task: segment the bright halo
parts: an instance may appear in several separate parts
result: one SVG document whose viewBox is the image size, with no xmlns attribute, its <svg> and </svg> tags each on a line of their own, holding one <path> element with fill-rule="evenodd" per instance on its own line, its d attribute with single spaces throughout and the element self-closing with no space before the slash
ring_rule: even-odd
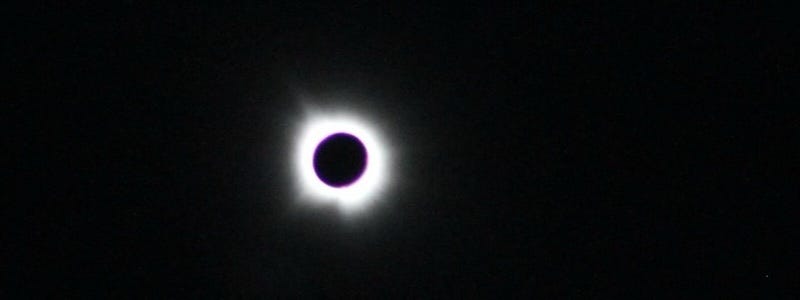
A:
<svg viewBox="0 0 800 300">
<path fill-rule="evenodd" d="M 362 208 L 377 197 L 384 187 L 387 177 L 387 150 L 374 129 L 356 118 L 348 116 L 315 116 L 306 122 L 301 130 L 297 143 L 296 160 L 297 175 L 299 180 L 301 195 L 317 202 L 330 203 L 335 203 L 341 208 L 348 211 Z M 356 181 L 349 185 L 341 187 L 333 187 L 326 184 L 318 177 L 314 169 L 313 163 L 315 151 L 320 142 L 329 136 L 336 133 L 348 133 L 359 139 L 367 151 L 367 162 L 363 173 Z"/>
</svg>

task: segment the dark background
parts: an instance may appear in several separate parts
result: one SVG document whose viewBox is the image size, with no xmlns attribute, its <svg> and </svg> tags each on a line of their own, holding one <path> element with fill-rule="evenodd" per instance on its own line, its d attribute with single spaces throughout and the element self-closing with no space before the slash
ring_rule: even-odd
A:
<svg viewBox="0 0 800 300">
<path fill-rule="evenodd" d="M 716 7 L 690 3 L 659 6 L 557 3 L 459 5 L 387 7 L 383 4 L 222 6 L 118 4 L 113 6 L 69 5 L 6 9 L 3 60 L 10 78 L 1 116 L 7 132 L 3 163 L 9 185 L 2 210 L 2 298 L 44 294 L 84 298 L 140 296 L 219 298 L 285 296 L 515 296 L 552 295 L 577 297 L 711 295 L 781 298 L 797 297 L 797 242 L 798 158 L 800 119 L 791 104 L 798 96 L 789 70 L 795 70 L 797 25 L 779 9 L 743 3 Z M 294 137 L 308 105 L 330 109 L 346 107 L 377 123 L 397 154 L 391 188 L 374 208 L 357 218 L 344 218 L 331 208 L 297 208 L 291 160 Z"/>
</svg>

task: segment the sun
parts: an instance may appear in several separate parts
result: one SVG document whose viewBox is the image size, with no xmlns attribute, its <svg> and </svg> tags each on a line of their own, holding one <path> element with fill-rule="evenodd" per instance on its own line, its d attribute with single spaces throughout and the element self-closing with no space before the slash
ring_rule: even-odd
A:
<svg viewBox="0 0 800 300">
<path fill-rule="evenodd" d="M 388 150 L 377 129 L 364 121 L 350 114 L 332 114 L 328 115 L 315 115 L 308 118 L 302 125 L 296 142 L 295 161 L 296 174 L 300 193 L 302 198 L 317 203 L 331 203 L 348 212 L 363 209 L 378 198 L 385 188 L 388 177 Z M 337 133 L 346 133 L 356 137 L 362 142 L 369 158 L 362 175 L 354 183 L 341 187 L 334 187 L 328 185 L 318 178 L 313 164 L 316 147 L 327 137 Z"/>
</svg>

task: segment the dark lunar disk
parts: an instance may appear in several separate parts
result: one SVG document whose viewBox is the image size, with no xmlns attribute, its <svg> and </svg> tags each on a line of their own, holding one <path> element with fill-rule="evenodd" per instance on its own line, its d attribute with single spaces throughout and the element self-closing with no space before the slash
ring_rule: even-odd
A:
<svg viewBox="0 0 800 300">
<path fill-rule="evenodd" d="M 365 148 L 359 139 L 352 135 L 345 133 L 336 133 L 325 138 L 317 147 L 315 151 L 313 165 L 318 178 L 328 185 L 335 187 L 341 187 L 349 185 L 355 182 L 362 174 L 365 169 L 367 161 L 367 153 Z"/>
</svg>

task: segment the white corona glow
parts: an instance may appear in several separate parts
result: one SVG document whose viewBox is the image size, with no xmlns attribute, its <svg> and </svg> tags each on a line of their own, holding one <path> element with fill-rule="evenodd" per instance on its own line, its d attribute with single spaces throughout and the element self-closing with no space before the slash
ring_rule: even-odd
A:
<svg viewBox="0 0 800 300">
<path fill-rule="evenodd" d="M 323 203 L 334 203 L 342 209 L 350 211 L 362 208 L 377 197 L 384 187 L 387 179 L 387 160 L 388 152 L 374 128 L 354 117 L 345 115 L 336 115 L 334 116 L 314 116 L 307 120 L 301 130 L 298 140 L 295 160 L 301 193 L 305 198 Z M 361 141 L 367 152 L 367 160 L 365 168 L 361 176 L 352 184 L 338 188 L 327 185 L 319 179 L 314 169 L 313 160 L 316 148 L 321 141 L 334 133 L 350 133 Z"/>
</svg>

